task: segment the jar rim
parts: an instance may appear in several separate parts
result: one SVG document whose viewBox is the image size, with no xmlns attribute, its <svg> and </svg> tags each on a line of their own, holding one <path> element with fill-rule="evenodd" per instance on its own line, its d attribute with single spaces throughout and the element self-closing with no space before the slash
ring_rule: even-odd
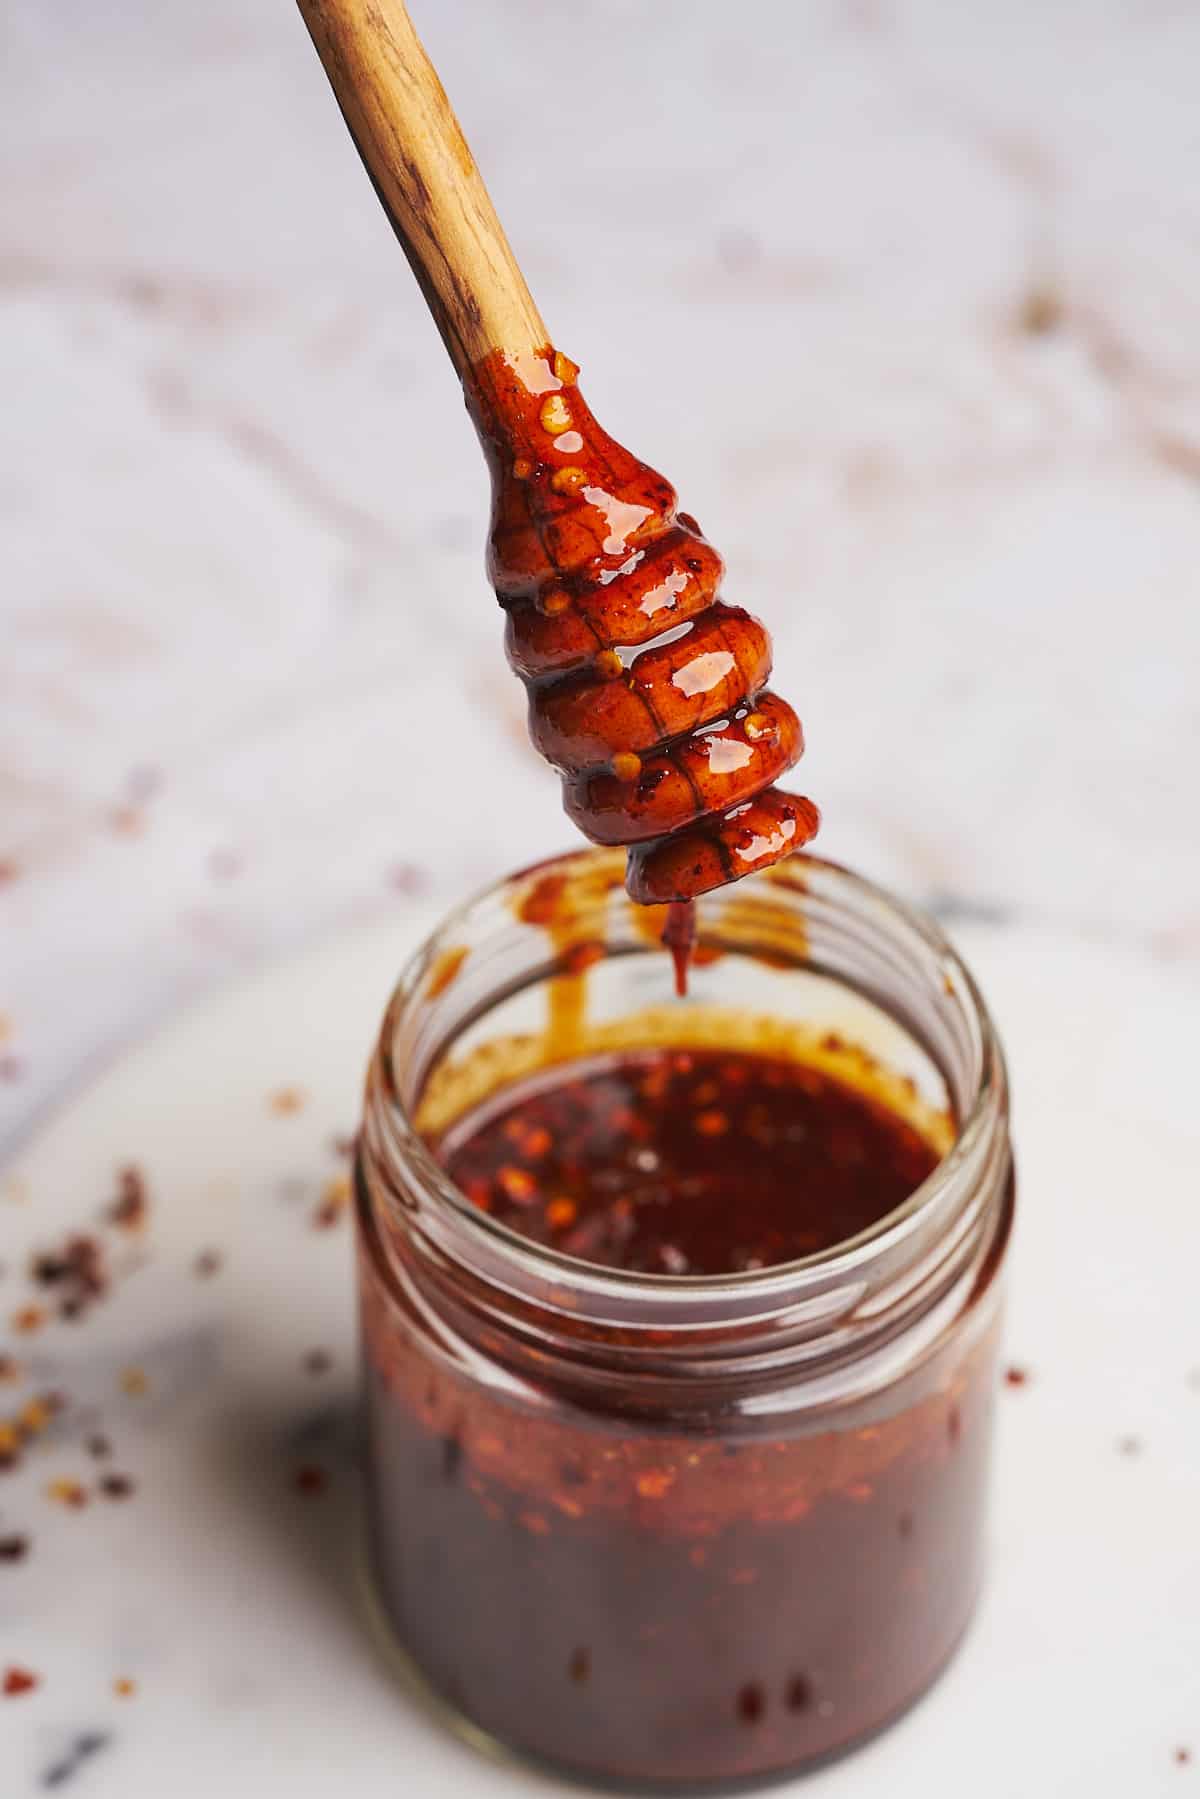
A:
<svg viewBox="0 0 1200 1799">
<path fill-rule="evenodd" d="M 951 1192 L 962 1187 L 967 1169 L 980 1162 L 1007 1104 L 1007 1070 L 998 1035 L 974 976 L 943 931 L 930 916 L 836 861 L 803 852 L 739 885 L 787 882 L 788 869 L 814 870 L 922 941 L 962 1002 L 977 1041 L 978 1073 L 952 1144 L 921 1184 L 896 1208 L 852 1238 L 788 1262 L 718 1274 L 669 1275 L 606 1267 L 529 1239 L 473 1205 L 428 1148 L 403 1097 L 392 1057 L 398 1019 L 419 994 L 433 964 L 478 907 L 532 879 L 622 854 L 585 846 L 529 865 L 479 890 L 450 911 L 407 959 L 383 1018 L 378 1048 L 390 1130 L 424 1192 L 445 1209 L 447 1222 L 486 1253 L 490 1279 L 507 1274 L 517 1284 L 569 1286 L 577 1300 L 586 1295 L 592 1303 L 651 1301 L 671 1324 L 695 1321 L 729 1305 L 743 1316 L 796 1300 L 797 1292 L 842 1289 L 901 1251 L 907 1240 L 919 1232 Z"/>
</svg>

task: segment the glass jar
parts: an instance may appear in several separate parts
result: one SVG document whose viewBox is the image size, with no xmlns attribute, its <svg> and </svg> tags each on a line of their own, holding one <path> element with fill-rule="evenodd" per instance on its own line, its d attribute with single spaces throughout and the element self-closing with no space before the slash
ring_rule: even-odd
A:
<svg viewBox="0 0 1200 1799">
<path fill-rule="evenodd" d="M 450 917 L 409 964 L 390 1004 L 369 1076 L 356 1193 L 366 1384 L 369 1537 L 377 1592 L 397 1643 L 458 1719 L 497 1744 L 583 1777 L 663 1788 L 729 1784 L 795 1769 L 853 1745 L 900 1714 L 936 1678 L 967 1626 L 979 1585 L 1001 1280 L 1014 1197 L 1003 1055 L 974 981 L 935 926 L 843 868 L 802 856 L 702 900 L 690 999 L 676 1002 L 656 920 L 623 896 L 621 852 L 586 850 L 509 880 Z M 542 1067 L 617 1048 L 716 1044 L 797 1055 L 872 1084 L 953 1145 L 909 1201 L 856 1239 L 794 1263 L 720 1277 L 648 1276 L 592 1266 L 526 1240 L 467 1204 L 425 1142 L 502 1085 Z"/>
</svg>

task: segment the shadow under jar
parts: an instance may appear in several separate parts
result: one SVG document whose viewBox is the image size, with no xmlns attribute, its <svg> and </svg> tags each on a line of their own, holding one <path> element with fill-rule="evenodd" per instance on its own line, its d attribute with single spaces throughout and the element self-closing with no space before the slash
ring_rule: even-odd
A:
<svg viewBox="0 0 1200 1799">
<path fill-rule="evenodd" d="M 678 1004 L 654 919 L 624 898 L 620 852 L 585 851 L 511 879 L 451 917 L 406 970 L 388 1011 L 369 1077 L 358 1177 L 359 1268 L 366 1372 L 369 1532 L 377 1592 L 395 1640 L 460 1723 L 498 1744 L 591 1780 L 671 1788 L 734 1786 L 796 1769 L 854 1745 L 901 1713 L 936 1677 L 966 1629 L 979 1584 L 1002 1268 L 1014 1201 L 1003 1056 L 972 978 L 933 924 L 837 865 L 800 857 L 702 901 L 691 998 Z M 909 1198 L 853 1238 L 784 1264 L 697 1277 L 599 1266 L 528 1239 L 460 1193 L 438 1160 L 437 1145 L 498 1097 L 582 1059 L 711 1050 L 792 1060 L 868 1095 L 947 1152 Z"/>
</svg>

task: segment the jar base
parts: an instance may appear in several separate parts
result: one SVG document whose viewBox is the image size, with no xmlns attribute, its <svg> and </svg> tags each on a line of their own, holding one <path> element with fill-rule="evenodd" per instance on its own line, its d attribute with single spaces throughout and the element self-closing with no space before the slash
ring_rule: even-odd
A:
<svg viewBox="0 0 1200 1799">
<path fill-rule="evenodd" d="M 399 1638 L 386 1609 L 374 1567 L 365 1507 L 360 1506 L 355 1535 L 355 1589 L 369 1635 L 384 1666 L 406 1695 L 452 1735 L 482 1757 L 501 1766 L 548 1779 L 564 1780 L 579 1788 L 621 1795 L 702 1795 L 707 1799 L 762 1791 L 780 1783 L 811 1774 L 848 1757 L 886 1733 L 917 1707 L 936 1687 L 968 1637 L 978 1608 L 980 1593 L 974 1594 L 962 1629 L 943 1658 L 915 1691 L 878 1723 L 843 1744 L 798 1761 L 791 1761 L 753 1774 L 705 1780 L 687 1776 L 615 1775 L 557 1761 L 499 1738 L 475 1722 L 437 1688 Z"/>
</svg>

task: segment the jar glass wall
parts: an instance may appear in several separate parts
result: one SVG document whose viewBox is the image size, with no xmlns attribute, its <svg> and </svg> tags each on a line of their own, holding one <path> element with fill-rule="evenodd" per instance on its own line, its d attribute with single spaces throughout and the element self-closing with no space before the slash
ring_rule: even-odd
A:
<svg viewBox="0 0 1200 1799">
<path fill-rule="evenodd" d="M 446 1703 L 498 1743 L 592 1779 L 664 1786 L 722 1785 L 793 1769 L 850 1746 L 901 1712 L 934 1679 L 963 1633 L 978 1589 L 1002 1266 L 1013 1206 L 1004 1063 L 974 981 L 934 926 L 835 865 L 800 857 L 700 902 L 698 962 L 688 1003 L 676 1002 L 655 919 L 624 899 L 620 852 L 585 851 L 508 881 L 450 918 L 405 971 L 386 1017 L 369 1078 L 358 1180 L 359 1264 L 366 1372 L 370 1540 L 379 1597 L 399 1644 Z M 469 1205 L 439 1166 L 426 1142 L 507 1083 L 575 1057 L 660 1046 L 742 1048 L 790 1056 L 857 1083 L 951 1147 L 907 1203 L 854 1240 L 798 1262 L 725 1276 L 652 1276 L 593 1266 L 530 1242 Z"/>
</svg>

